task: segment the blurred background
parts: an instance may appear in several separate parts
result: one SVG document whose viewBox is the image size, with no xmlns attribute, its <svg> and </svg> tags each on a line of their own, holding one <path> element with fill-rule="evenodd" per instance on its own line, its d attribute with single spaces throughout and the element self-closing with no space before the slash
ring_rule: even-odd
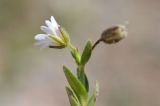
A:
<svg viewBox="0 0 160 106">
<path fill-rule="evenodd" d="M 93 42 L 98 39 L 103 30 L 114 25 L 123 24 L 127 21 L 129 21 L 128 30 L 128 37 L 117 44 L 113 45 L 106 45 L 102 43 L 98 45 L 93 53 L 92 57 L 86 68 L 88 76 L 90 80 L 90 87 L 93 88 L 96 80 L 98 80 L 100 84 L 100 93 L 95 106 L 160 106 L 160 35 L 160 0 L 0 0 L 0 106 L 69 106 L 67 95 L 63 86 L 67 85 L 64 74 L 62 70 L 62 65 L 65 64 L 75 71 L 75 65 L 71 57 L 68 49 L 57 50 L 53 49 L 43 49 L 34 46 L 34 34 L 42 33 L 40 30 L 40 25 L 44 25 L 44 20 L 49 19 L 52 15 L 55 17 L 59 24 L 65 27 L 69 33 L 73 43 L 77 47 L 82 51 L 86 41 L 90 38 Z"/>
</svg>

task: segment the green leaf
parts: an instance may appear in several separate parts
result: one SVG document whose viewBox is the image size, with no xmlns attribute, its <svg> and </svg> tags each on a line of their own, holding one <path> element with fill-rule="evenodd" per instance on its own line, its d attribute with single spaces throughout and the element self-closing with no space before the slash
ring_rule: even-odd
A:
<svg viewBox="0 0 160 106">
<path fill-rule="evenodd" d="M 68 82 L 70 86 L 73 90 L 78 98 L 81 104 L 84 104 L 86 102 L 87 98 L 88 95 L 86 90 L 82 83 L 78 80 L 74 74 L 65 66 L 63 66 L 63 69 Z"/>
<path fill-rule="evenodd" d="M 77 70 L 77 74 L 78 78 L 85 87 L 87 91 L 88 93 L 89 91 L 89 84 L 88 79 L 85 73 L 84 72 L 84 67 L 79 67 Z"/>
<path fill-rule="evenodd" d="M 89 84 L 88 79 L 85 73 L 84 75 L 84 81 L 85 87 L 87 91 L 88 93 L 89 91 Z"/>
<path fill-rule="evenodd" d="M 77 48 L 73 48 L 71 51 L 72 56 L 77 64 L 78 66 L 80 63 L 80 59 L 81 57 L 79 52 Z"/>
<path fill-rule="evenodd" d="M 74 92 L 68 87 L 65 87 L 68 95 L 71 106 L 80 106 L 80 103 Z"/>
<path fill-rule="evenodd" d="M 93 95 L 91 96 L 87 104 L 87 106 L 94 106 L 96 99 L 97 95 L 98 97 L 99 91 L 99 85 L 97 81 L 96 82 L 96 83 Z"/>
<path fill-rule="evenodd" d="M 81 59 L 81 64 L 84 65 L 87 63 L 91 56 L 92 50 L 92 45 L 91 41 L 88 41 L 83 51 Z"/>
</svg>

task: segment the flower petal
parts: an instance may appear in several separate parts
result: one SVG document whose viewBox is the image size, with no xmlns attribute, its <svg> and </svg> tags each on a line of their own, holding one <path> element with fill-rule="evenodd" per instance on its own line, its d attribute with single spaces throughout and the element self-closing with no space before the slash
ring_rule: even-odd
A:
<svg viewBox="0 0 160 106">
<path fill-rule="evenodd" d="M 44 39 L 48 38 L 49 35 L 45 34 L 39 34 L 35 35 L 34 39 L 39 41 L 42 40 L 46 40 Z"/>
<path fill-rule="evenodd" d="M 58 24 L 53 16 L 51 16 L 51 22 L 56 30 L 58 30 L 58 29 L 60 25 Z"/>
<path fill-rule="evenodd" d="M 47 21 L 46 19 L 45 24 L 51 29 L 54 27 L 52 23 L 48 20 Z"/>
<path fill-rule="evenodd" d="M 48 20 L 45 21 L 45 22 L 48 27 L 53 33 L 54 35 L 58 35 L 58 32 L 57 34 L 58 29 L 56 28 L 55 23 L 53 23 Z"/>
<path fill-rule="evenodd" d="M 54 43 L 53 40 L 48 37 L 47 39 L 41 40 L 36 41 L 35 46 L 50 47 L 48 46 L 52 45 L 55 45 L 55 41 Z"/>
<path fill-rule="evenodd" d="M 49 46 L 53 43 L 45 41 L 41 40 L 43 41 L 37 41 L 35 44 L 35 46 L 38 46 L 47 47 Z"/>
<path fill-rule="evenodd" d="M 41 26 L 40 29 L 44 32 L 48 34 L 54 34 L 54 32 L 49 28 L 45 26 Z"/>
</svg>

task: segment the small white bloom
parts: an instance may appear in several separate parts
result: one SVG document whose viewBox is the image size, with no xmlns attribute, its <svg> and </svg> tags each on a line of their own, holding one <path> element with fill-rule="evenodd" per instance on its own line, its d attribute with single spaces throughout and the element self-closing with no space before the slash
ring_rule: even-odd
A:
<svg viewBox="0 0 160 106">
<path fill-rule="evenodd" d="M 35 35 L 34 39 L 37 41 L 36 44 L 37 45 L 45 46 L 49 46 L 54 44 L 56 43 L 58 45 L 63 45 L 63 41 L 61 37 L 60 36 L 61 34 L 60 29 L 60 25 L 58 24 L 53 16 L 51 16 L 50 20 L 46 20 L 45 22 L 46 26 L 41 26 L 40 29 L 47 34 L 39 34 Z"/>
<path fill-rule="evenodd" d="M 48 27 L 44 26 L 41 26 L 41 30 L 47 33 L 48 34 L 53 34 L 57 36 L 58 35 L 60 31 L 59 30 L 60 25 L 58 24 L 57 23 L 54 17 L 52 15 L 50 20 L 52 21 L 46 20 L 45 23 L 47 26 Z"/>
</svg>

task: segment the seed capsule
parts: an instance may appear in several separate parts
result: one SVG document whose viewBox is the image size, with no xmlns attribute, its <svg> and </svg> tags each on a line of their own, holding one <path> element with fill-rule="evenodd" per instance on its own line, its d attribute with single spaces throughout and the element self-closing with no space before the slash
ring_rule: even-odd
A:
<svg viewBox="0 0 160 106">
<path fill-rule="evenodd" d="M 113 44 L 118 42 L 127 36 L 127 34 L 126 27 L 123 25 L 117 25 L 119 26 L 115 26 L 105 30 L 101 35 L 101 36 L 100 40 L 108 44 Z"/>
</svg>

